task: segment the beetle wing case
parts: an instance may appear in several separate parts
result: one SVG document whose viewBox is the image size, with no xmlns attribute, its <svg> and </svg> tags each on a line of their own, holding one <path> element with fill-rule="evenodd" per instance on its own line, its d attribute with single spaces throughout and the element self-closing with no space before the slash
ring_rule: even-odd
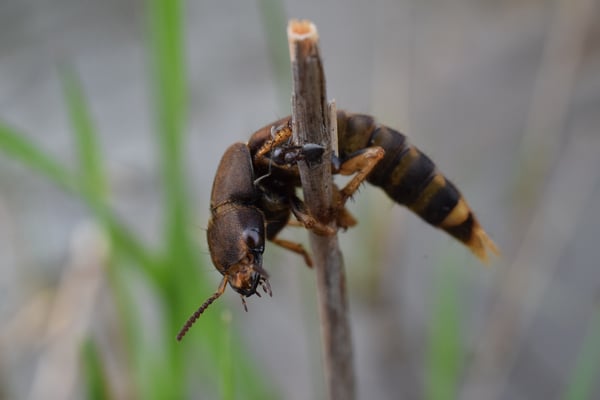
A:
<svg viewBox="0 0 600 400">
<path fill-rule="evenodd" d="M 240 143 L 235 143 L 226 150 L 218 167 L 212 189 L 211 200 L 211 218 L 208 225 L 207 234 L 207 239 L 212 260 L 219 271 L 224 274 L 230 266 L 237 264 L 251 251 L 262 251 L 264 236 L 264 215 L 256 206 L 258 194 L 254 184 L 254 175 L 250 153 L 247 145 Z M 255 231 L 261 243 L 257 243 L 258 249 L 250 249 L 245 239 L 245 232 L 250 229 Z"/>
<path fill-rule="evenodd" d="M 243 143 L 235 143 L 228 148 L 224 154 L 217 169 L 212 189 L 211 198 L 211 211 L 225 203 L 236 202 L 247 204 L 252 204 L 256 201 L 257 195 L 254 183 L 254 175 L 251 156 L 247 145 Z"/>
</svg>

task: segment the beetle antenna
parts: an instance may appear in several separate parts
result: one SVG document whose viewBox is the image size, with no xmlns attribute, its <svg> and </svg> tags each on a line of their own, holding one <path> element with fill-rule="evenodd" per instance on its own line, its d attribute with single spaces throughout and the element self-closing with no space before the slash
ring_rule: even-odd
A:
<svg viewBox="0 0 600 400">
<path fill-rule="evenodd" d="M 226 275 L 221 282 L 216 292 L 211 296 L 199 307 L 197 311 L 192 314 L 181 329 L 177 335 L 177 341 L 181 341 L 187 332 L 205 310 L 217 299 L 224 293 L 226 287 L 227 279 Z"/>
</svg>

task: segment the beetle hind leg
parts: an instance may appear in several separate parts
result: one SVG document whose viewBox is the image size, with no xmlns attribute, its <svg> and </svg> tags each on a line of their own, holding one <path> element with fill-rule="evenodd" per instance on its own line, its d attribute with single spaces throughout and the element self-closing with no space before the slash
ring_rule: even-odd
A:
<svg viewBox="0 0 600 400">
<path fill-rule="evenodd" d="M 339 204 L 335 211 L 335 221 L 337 226 L 345 230 L 357 224 L 358 223 L 350 211 L 344 206 L 344 202 L 348 199 L 343 198 L 341 190 L 339 190 L 337 186 L 333 185 L 333 204 Z"/>
<path fill-rule="evenodd" d="M 362 149 L 351 154 L 348 157 L 340 166 L 336 173 L 343 175 L 349 175 L 356 174 L 346 185 L 340 192 L 338 203 L 341 208 L 345 203 L 358 189 L 372 171 L 379 161 L 384 157 L 385 151 L 382 147 L 374 146 Z"/>
</svg>

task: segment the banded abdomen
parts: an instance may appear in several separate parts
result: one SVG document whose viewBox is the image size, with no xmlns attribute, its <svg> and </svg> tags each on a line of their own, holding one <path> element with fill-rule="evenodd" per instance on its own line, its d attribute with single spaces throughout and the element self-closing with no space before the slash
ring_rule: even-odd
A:
<svg viewBox="0 0 600 400">
<path fill-rule="evenodd" d="M 370 183 L 382 188 L 395 202 L 406 206 L 428 223 L 445 231 L 468 247 L 478 257 L 485 263 L 488 258 L 488 249 L 497 255 L 499 250 L 483 229 L 472 211 L 456 186 L 439 171 L 429 157 L 408 142 L 406 136 L 397 131 L 377 123 L 371 116 L 338 111 L 338 131 L 340 156 L 343 160 L 349 158 L 354 153 L 368 147 L 379 146 L 385 150 L 385 154 L 367 178 Z"/>
</svg>

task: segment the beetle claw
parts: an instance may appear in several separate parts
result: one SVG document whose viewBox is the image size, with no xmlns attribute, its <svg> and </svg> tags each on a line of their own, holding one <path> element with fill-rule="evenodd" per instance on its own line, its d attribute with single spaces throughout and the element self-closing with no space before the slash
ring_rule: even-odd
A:
<svg viewBox="0 0 600 400">
<path fill-rule="evenodd" d="M 240 294 L 242 302 L 245 312 L 248 312 L 247 304 L 244 296 Z"/>
<path fill-rule="evenodd" d="M 271 297 L 272 297 L 272 292 L 270 284 L 267 279 L 262 282 L 262 285 L 263 291 Z M 256 292 L 257 294 L 259 293 L 257 292 Z"/>
</svg>

